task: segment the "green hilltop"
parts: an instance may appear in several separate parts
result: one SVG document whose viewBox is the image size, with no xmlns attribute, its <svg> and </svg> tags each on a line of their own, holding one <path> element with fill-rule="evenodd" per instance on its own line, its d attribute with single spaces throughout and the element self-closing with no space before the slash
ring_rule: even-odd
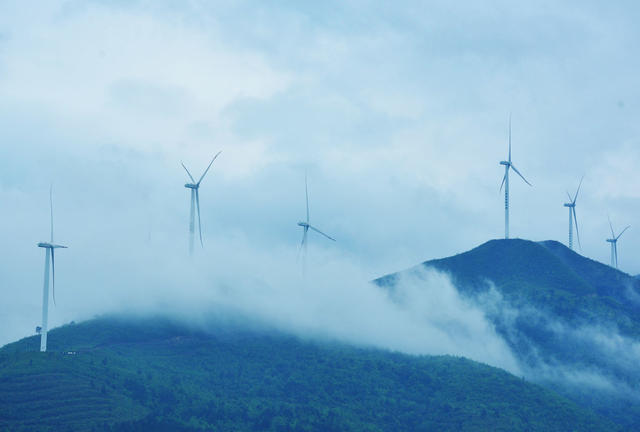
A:
<svg viewBox="0 0 640 432">
<path fill-rule="evenodd" d="M 507 342 L 516 357 L 536 382 L 557 390 L 577 402 L 593 408 L 631 430 L 640 430 L 640 374 L 633 359 L 634 345 L 640 343 L 640 280 L 616 269 L 585 257 L 555 241 L 536 242 L 519 239 L 489 241 L 469 251 L 451 257 L 427 261 L 413 268 L 379 278 L 374 283 L 388 291 L 392 299 L 401 287 L 402 275 L 415 275 L 426 269 L 434 269 L 449 275 L 459 293 L 482 308 L 500 336 Z M 563 381 L 560 376 L 565 372 L 593 376 L 610 388 L 597 388 Z M 549 372 L 556 373 L 557 378 L 548 378 Z M 499 293 L 499 298 L 490 294 Z"/>
<path fill-rule="evenodd" d="M 469 251 L 451 257 L 427 261 L 415 268 L 406 271 L 410 272 L 420 268 L 432 268 L 448 273 L 461 293 L 472 296 L 488 291 L 490 282 L 496 286 L 504 297 L 515 304 L 525 304 L 539 307 L 568 319 L 579 320 L 612 320 L 626 334 L 638 336 L 640 332 L 640 304 L 629 299 L 628 294 L 629 286 L 640 291 L 640 280 L 611 267 L 580 255 L 556 241 L 535 242 L 521 239 L 491 240 Z M 392 288 L 403 272 L 385 276 L 376 280 L 379 285 Z"/>
</svg>

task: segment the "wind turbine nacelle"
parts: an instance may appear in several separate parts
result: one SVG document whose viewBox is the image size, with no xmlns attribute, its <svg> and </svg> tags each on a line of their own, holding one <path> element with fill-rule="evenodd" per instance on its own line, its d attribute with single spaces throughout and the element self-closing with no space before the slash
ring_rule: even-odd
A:
<svg viewBox="0 0 640 432">
<path fill-rule="evenodd" d="M 567 207 L 573 207 L 576 205 L 572 203 L 565 203 L 564 206 Z"/>
<path fill-rule="evenodd" d="M 37 244 L 38 247 L 53 249 L 58 248 L 68 248 L 65 246 L 60 245 L 44 242 L 42 242 Z"/>
<path fill-rule="evenodd" d="M 607 242 L 612 243 L 616 243 L 617 240 L 615 239 L 606 239 Z"/>
<path fill-rule="evenodd" d="M 501 161 L 500 164 L 501 165 L 509 166 L 511 164 L 507 161 Z"/>
<path fill-rule="evenodd" d="M 298 224 L 297 225 L 302 227 L 306 227 L 309 225 L 305 222 L 298 222 Z"/>
<path fill-rule="evenodd" d="M 192 183 L 188 183 L 184 185 L 185 188 L 194 189 L 198 189 L 198 185 Z"/>
</svg>

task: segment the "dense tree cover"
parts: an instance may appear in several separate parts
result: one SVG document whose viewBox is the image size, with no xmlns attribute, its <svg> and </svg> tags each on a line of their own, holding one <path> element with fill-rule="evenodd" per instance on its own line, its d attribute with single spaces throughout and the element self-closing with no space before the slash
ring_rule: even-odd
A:
<svg viewBox="0 0 640 432">
<path fill-rule="evenodd" d="M 39 354 L 37 337 L 30 337 L 0 349 L 0 431 L 67 430 L 152 431 L 246 431 L 259 430 L 282 431 L 478 431 L 526 431 L 617 430 L 612 423 L 550 391 L 500 370 L 465 359 L 447 356 L 418 357 L 372 349 L 352 347 L 332 342 L 312 342 L 265 330 L 250 330 L 220 323 L 210 324 L 207 333 L 163 319 L 140 319 L 102 318 L 53 330 L 50 334 L 51 352 Z"/>
<path fill-rule="evenodd" d="M 602 263 L 586 258 L 555 241 L 535 242 L 518 239 L 489 241 L 470 251 L 447 258 L 429 261 L 406 271 L 410 273 L 425 268 L 434 268 L 450 275 L 459 292 L 469 298 L 479 300 L 499 334 L 505 339 L 520 362 L 534 371 L 547 368 L 590 373 L 614 384 L 614 389 L 607 390 L 605 385 L 596 390 L 589 386 L 563 385 L 559 382 L 545 381 L 544 385 L 557 390 L 577 401 L 593 408 L 631 429 L 640 430 L 640 374 L 630 362 L 629 357 L 633 358 L 633 344 L 640 342 L 640 280 Z M 382 277 L 375 282 L 389 291 L 393 299 L 402 272 Z M 504 299 L 495 307 L 486 307 L 486 293 L 495 288 Z M 612 339 L 614 350 L 608 351 L 603 340 Z M 629 389 L 625 394 L 619 386 Z"/>
<path fill-rule="evenodd" d="M 640 280 L 606 265 L 582 256 L 555 241 L 535 242 L 518 239 L 489 241 L 470 251 L 446 258 L 424 262 L 420 267 L 434 268 L 450 274 L 456 286 L 463 294 L 474 295 L 486 292 L 490 286 L 488 282 L 493 283 L 506 298 L 515 305 L 536 306 L 576 323 L 607 320 L 615 323 L 625 335 L 640 336 L 640 304 L 629 299 L 628 288 L 633 287 L 640 293 Z M 376 280 L 379 285 L 393 289 L 401 273 L 395 273 Z"/>
</svg>

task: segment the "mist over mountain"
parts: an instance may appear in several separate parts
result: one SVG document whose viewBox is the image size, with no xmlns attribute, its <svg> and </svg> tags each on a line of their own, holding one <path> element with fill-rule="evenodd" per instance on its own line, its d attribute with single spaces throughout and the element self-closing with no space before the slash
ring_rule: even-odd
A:
<svg viewBox="0 0 640 432">
<path fill-rule="evenodd" d="M 631 1 L 489 2 L 330 0 L 311 2 L 231 2 L 204 0 L 66 1 L 30 2 L 0 1 L 0 347 L 0 429 L 35 430 L 387 430 L 640 430 L 640 285 L 640 278 L 610 268 L 608 236 L 634 222 L 640 212 L 640 55 L 640 3 Z M 52 237 L 55 219 L 55 241 L 70 248 L 56 252 L 56 304 L 49 307 L 50 352 L 37 353 L 36 327 L 42 326 L 43 250 L 37 244 Z M 640 229 L 632 228 L 618 242 L 620 269 L 640 274 Z M 505 203 L 509 203 L 506 231 L 527 239 L 567 239 L 566 189 L 569 193 L 579 255 L 554 241 L 490 240 L 503 234 Z M 309 211 L 312 224 L 335 239 L 308 237 L 307 273 L 301 272 L 301 226 Z M 193 183 L 219 153 L 198 193 L 196 249 L 190 254 Z M 513 167 L 515 181 L 499 186 Z"/>
<path fill-rule="evenodd" d="M 208 288 L 168 309 L 140 308 L 132 303 L 126 317 L 102 319 L 62 327 L 50 333 L 50 353 L 44 357 L 37 354 L 37 336 L 3 347 L 0 380 L 7 386 L 3 401 L 21 388 L 43 391 L 40 381 L 27 377 L 37 369 L 46 378 L 43 383 L 78 386 L 99 399 L 101 426 L 115 427 L 114 412 L 127 418 L 118 427 L 164 426 L 194 431 L 221 418 L 249 429 L 284 424 L 293 427 L 300 415 L 315 419 L 299 430 L 334 428 L 345 430 L 362 426 L 363 413 L 373 409 L 382 416 L 366 420 L 367 427 L 398 430 L 416 430 L 418 423 L 443 430 L 554 430 L 566 430 L 567 424 L 580 425 L 579 430 L 635 429 L 640 423 L 639 375 L 636 369 L 640 351 L 640 280 L 575 253 L 556 241 L 536 242 L 516 239 L 489 241 L 466 253 L 433 261 L 365 283 L 364 274 L 345 264 L 328 261 L 312 270 L 306 283 L 280 269 L 278 256 L 263 259 L 260 277 L 237 278 L 238 265 L 228 265 L 227 272 L 216 270 L 223 283 L 194 279 L 188 281 Z M 354 360 L 335 358 L 330 363 L 352 375 L 318 376 L 303 363 L 336 354 L 335 347 L 358 358 L 375 354 L 380 362 L 392 361 L 400 371 L 410 367 L 418 373 L 408 381 L 386 376 L 377 365 L 377 376 L 367 377 L 373 365 L 348 367 Z M 523 396 L 519 406 L 538 407 L 525 413 L 510 404 L 502 375 L 487 377 L 470 362 L 443 357 L 411 357 L 444 354 L 462 356 L 507 370 L 527 395 L 533 382 L 551 393 L 534 397 L 535 403 Z M 291 392 L 279 386 L 292 376 L 305 380 L 328 380 L 333 384 L 311 399 L 270 399 L 273 394 L 285 395 Z M 336 402 L 336 393 L 352 391 L 343 382 L 368 381 L 375 393 L 365 406 L 343 394 L 343 405 Z M 254 374 L 245 382 L 241 370 L 271 370 L 276 357 L 288 356 L 286 373 L 276 379 Z M 210 382 L 243 394 L 235 408 L 204 390 Z M 181 395 L 168 396 L 169 380 L 189 380 Z M 8 406 L 17 422 L 32 399 L 27 398 Z M 68 411 L 58 419 L 61 424 L 94 424 Z M 403 400 L 387 410 L 375 406 L 401 390 Z M 145 367 L 163 371 L 174 370 L 161 380 L 144 377 Z M 220 357 L 220 338 L 228 341 L 234 359 Z M 571 410 L 553 414 L 544 410 L 568 406 L 557 397 L 571 399 Z M 240 369 L 217 375 L 215 371 L 227 362 Z M 104 356 L 118 367 L 95 368 Z M 445 391 L 428 402 L 419 394 L 437 391 Z M 198 399 L 196 412 L 182 403 L 191 398 Z M 389 393 L 376 393 L 382 381 L 390 384 Z M 540 416 L 554 419 L 547 424 L 531 420 Z M 69 361 L 80 361 L 80 369 L 68 368 Z M 175 398 L 181 399 L 175 409 L 166 408 Z M 478 396 L 460 396 L 461 387 Z M 252 406 L 248 419 L 237 415 Z M 315 394 L 319 389 L 305 387 L 304 394 Z M 77 350 L 79 358 L 61 354 Z M 189 415 L 199 419 L 195 425 L 187 421 Z M 259 381 L 262 388 L 257 394 L 252 389 Z M 413 412 L 401 419 L 398 412 Z M 454 375 L 466 377 L 463 385 Z M 274 352 L 264 353 L 266 343 Z"/>
<path fill-rule="evenodd" d="M 299 338 L 231 317 L 212 317 L 203 329 L 158 316 L 152 318 L 114 316 L 61 327 L 51 332 L 51 351 L 44 354 L 38 352 L 38 337 L 30 337 L 0 348 L 0 429 L 15 431 L 48 430 L 111 431 L 158 430 L 194 432 L 212 430 L 265 431 L 419 431 L 423 430 L 462 431 L 490 430 L 495 431 L 609 431 L 619 429 L 614 423 L 556 394 L 499 369 L 451 356 L 410 356 L 383 350 L 359 348 L 339 343 Z"/>
<path fill-rule="evenodd" d="M 387 290 L 394 301 L 403 303 L 402 295 L 394 289 L 409 274 L 435 268 L 449 275 L 460 294 L 483 310 L 485 315 L 516 358 L 523 374 L 536 382 L 555 388 L 629 426 L 638 427 L 640 416 L 640 376 L 637 365 L 640 354 L 640 281 L 636 278 L 603 264 L 584 257 L 555 241 L 536 242 L 515 239 L 511 240 L 492 240 L 470 251 L 452 257 L 425 262 L 417 267 L 377 279 L 376 283 Z"/>
</svg>

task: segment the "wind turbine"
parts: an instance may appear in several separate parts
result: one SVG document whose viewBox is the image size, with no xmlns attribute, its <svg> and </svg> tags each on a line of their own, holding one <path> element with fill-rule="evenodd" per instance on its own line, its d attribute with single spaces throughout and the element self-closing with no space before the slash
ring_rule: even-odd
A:
<svg viewBox="0 0 640 432">
<path fill-rule="evenodd" d="M 605 240 L 611 244 L 611 266 L 617 269 L 618 267 L 617 241 L 622 235 L 630 226 L 625 227 L 622 231 L 618 236 L 615 235 L 610 218 L 609 217 L 609 222 L 612 235 L 610 239 Z"/>
<path fill-rule="evenodd" d="M 301 221 L 296 225 L 303 227 L 303 234 L 302 241 L 300 246 L 300 250 L 303 255 L 303 274 L 306 266 L 307 242 L 307 238 L 309 229 L 310 229 L 335 242 L 335 239 L 326 234 L 310 224 L 309 206 L 309 202 L 307 181 L 307 177 L 305 174 L 305 184 L 306 206 L 306 221 Z"/>
<path fill-rule="evenodd" d="M 44 273 L 43 298 L 42 309 L 42 326 L 40 330 L 41 340 L 40 351 L 45 353 L 47 346 L 48 316 L 49 284 L 49 277 L 50 271 L 52 276 L 52 289 L 54 305 L 55 305 L 55 266 L 54 251 L 58 248 L 68 248 L 54 243 L 53 211 L 52 200 L 52 188 L 50 188 L 50 221 L 51 237 L 50 242 L 42 242 L 37 244 L 37 246 L 46 249 Z"/>
<path fill-rule="evenodd" d="M 514 165 L 511 160 L 511 114 L 509 117 L 509 146 L 508 161 L 501 161 L 500 164 L 505 166 L 505 172 L 500 189 L 501 192 L 504 185 L 505 191 L 505 239 L 509 239 L 509 169 L 513 169 L 529 186 L 532 186 L 517 169 Z"/>
<path fill-rule="evenodd" d="M 564 206 L 569 208 L 569 248 L 573 251 L 573 225 L 575 221 L 575 226 L 578 243 L 581 249 L 578 227 L 577 219 L 575 209 L 577 197 L 584 177 L 580 181 L 579 185 L 574 197 L 572 198 L 568 191 L 569 203 L 565 203 Z"/>
<path fill-rule="evenodd" d="M 191 190 L 190 214 L 189 233 L 189 249 L 191 255 L 193 253 L 195 218 L 195 210 L 197 209 L 199 234 L 201 246 L 203 246 L 200 212 L 199 195 L 199 188 L 202 181 L 209 170 L 212 164 L 221 152 L 220 150 L 212 159 L 210 163 L 198 181 L 197 183 L 191 174 L 183 163 L 181 164 L 187 173 L 191 181 L 183 186 Z"/>
</svg>

